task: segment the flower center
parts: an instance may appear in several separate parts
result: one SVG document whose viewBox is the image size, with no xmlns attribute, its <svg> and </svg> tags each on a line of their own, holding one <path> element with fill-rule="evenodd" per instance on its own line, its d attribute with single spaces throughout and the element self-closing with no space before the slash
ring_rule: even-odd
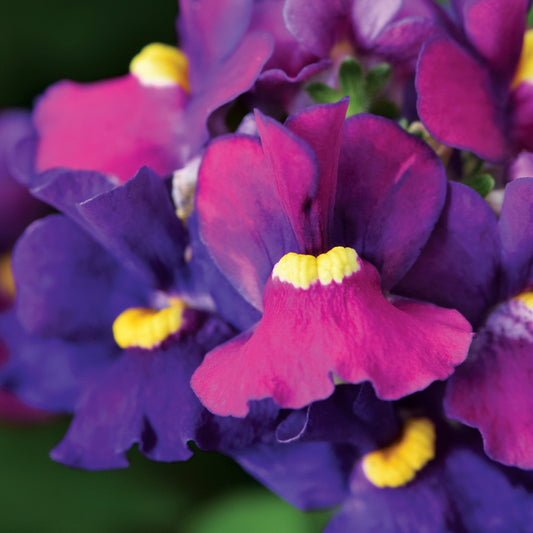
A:
<svg viewBox="0 0 533 533">
<path fill-rule="evenodd" d="M 511 86 L 513 89 L 525 81 L 533 81 L 533 30 L 528 30 L 524 35 L 523 46 L 518 66 L 514 77 Z"/>
<path fill-rule="evenodd" d="M 190 87 L 188 77 L 188 62 L 185 54 L 175 47 L 169 45 L 158 43 L 153 43 L 144 47 L 132 60 L 130 64 L 130 72 L 136 76 L 143 85 L 159 86 L 160 87 L 178 85 L 182 87 L 185 91 L 190 92 Z"/>
<path fill-rule="evenodd" d="M 368 480 L 377 487 L 383 488 L 387 487 L 394 488 L 402 486 L 413 480 L 416 474 L 430 461 L 435 457 L 435 444 L 436 434 L 434 425 L 428 418 L 415 418 L 407 421 L 400 440 L 383 449 L 372 452 L 364 456 L 362 462 L 363 471 Z"/>
<path fill-rule="evenodd" d="M 136 347 L 147 349 L 151 349 L 159 345 L 171 335 L 175 333 L 181 328 L 183 321 L 183 313 L 186 306 L 184 302 L 176 297 L 170 300 L 170 306 L 160 310 L 144 308 L 130 308 L 122 312 L 115 320 L 112 328 L 115 341 L 123 349 Z"/>
<path fill-rule="evenodd" d="M 0 291 L 4 292 L 8 297 L 14 298 L 16 290 L 15 289 L 15 284 L 12 272 L 11 265 L 11 254 L 8 253 L 0 256 Z"/>
<path fill-rule="evenodd" d="M 361 267 L 358 261 L 358 255 L 354 249 L 346 247 L 335 247 L 326 253 L 321 254 L 317 257 L 310 255 L 291 253 L 284 255 L 273 268 L 272 277 L 278 279 L 283 282 L 291 283 L 295 288 L 301 288 L 307 290 L 310 286 L 318 281 L 323 285 L 327 285 L 334 281 L 340 284 L 344 278 L 358 271 Z"/>
</svg>

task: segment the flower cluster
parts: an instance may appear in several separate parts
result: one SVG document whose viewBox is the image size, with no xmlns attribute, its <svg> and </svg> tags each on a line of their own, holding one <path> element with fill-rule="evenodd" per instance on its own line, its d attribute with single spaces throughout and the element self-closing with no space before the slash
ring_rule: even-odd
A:
<svg viewBox="0 0 533 533">
<path fill-rule="evenodd" d="M 302 510 L 340 506 L 325 532 L 412 532 L 527 533 L 533 530 L 533 150 L 533 33 L 527 29 L 527 0 L 454 0 L 450 4 L 424 0 L 180 0 L 178 26 L 181 48 L 155 43 L 141 49 L 124 77 L 86 84 L 64 81 L 51 86 L 38 100 L 31 117 L 7 118 L 1 126 L 0 171 L 18 181 L 17 188 L 54 207 L 56 212 L 29 225 L 11 252 L 17 299 L 0 315 L 0 336 L 8 352 L 0 372 L 0 386 L 35 408 L 73 415 L 69 431 L 50 454 L 58 462 L 89 470 L 127 467 L 126 453 L 134 444 L 153 461 L 181 461 L 192 456 L 191 445 L 230 456 L 265 485 Z"/>
</svg>

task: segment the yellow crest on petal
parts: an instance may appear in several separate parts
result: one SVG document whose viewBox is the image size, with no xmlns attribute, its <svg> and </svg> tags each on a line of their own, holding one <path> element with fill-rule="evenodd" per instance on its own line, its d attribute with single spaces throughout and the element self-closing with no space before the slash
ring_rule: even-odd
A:
<svg viewBox="0 0 533 533">
<path fill-rule="evenodd" d="M 115 320 L 112 328 L 115 341 L 123 349 L 136 347 L 138 348 L 151 349 L 159 345 L 171 335 L 175 333 L 181 328 L 183 321 L 183 315 L 186 305 L 183 301 L 173 297 L 170 302 L 170 306 L 166 308 L 159 310 L 144 308 L 130 308 L 122 312 Z"/>
<path fill-rule="evenodd" d="M 516 88 L 520 84 L 525 81 L 533 81 L 533 30 L 529 29 L 524 35 L 523 45 L 519 63 L 512 82 L 512 88 Z"/>
<path fill-rule="evenodd" d="M 531 291 L 527 291 L 520 294 L 513 298 L 514 300 L 518 300 L 525 304 L 528 308 L 533 309 L 533 292 Z"/>
<path fill-rule="evenodd" d="M 436 434 L 434 424 L 428 418 L 415 418 L 406 422 L 402 436 L 400 440 L 383 449 L 372 452 L 364 456 L 362 460 L 362 467 L 366 477 L 374 485 L 381 488 L 396 488 L 404 485 L 413 480 L 416 474 L 430 461 L 435 457 L 435 446 Z"/>
<path fill-rule="evenodd" d="M 130 64 L 130 72 L 134 75 L 145 85 L 159 86 L 162 87 L 176 84 L 181 86 L 185 91 L 189 92 L 190 88 L 188 76 L 188 61 L 186 55 L 181 51 L 175 47 L 160 43 L 153 43 L 144 47 L 132 60 Z"/>
<path fill-rule="evenodd" d="M 14 298 L 15 296 L 16 289 L 11 267 L 11 254 L 5 254 L 0 257 L 0 289 L 4 292 L 9 296 Z"/>
<path fill-rule="evenodd" d="M 358 259 L 358 255 L 354 249 L 346 247 L 335 247 L 326 253 L 321 254 L 317 257 L 310 255 L 291 253 L 284 255 L 273 268 L 272 277 L 284 282 L 290 283 L 296 288 L 308 289 L 310 285 L 318 281 L 323 285 L 327 285 L 334 281 L 340 284 L 344 278 L 356 272 L 361 269 Z"/>
</svg>

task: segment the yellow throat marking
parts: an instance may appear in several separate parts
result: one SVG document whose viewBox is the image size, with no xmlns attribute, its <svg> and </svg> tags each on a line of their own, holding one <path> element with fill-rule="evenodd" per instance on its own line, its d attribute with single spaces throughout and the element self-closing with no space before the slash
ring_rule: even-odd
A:
<svg viewBox="0 0 533 533">
<path fill-rule="evenodd" d="M 166 338 L 175 333 L 181 328 L 183 321 L 183 313 L 186 306 L 184 302 L 177 298 L 171 298 L 169 307 L 159 310 L 144 308 L 130 308 L 122 312 L 115 320 L 112 328 L 115 341 L 123 349 L 136 347 L 138 348 L 151 349 L 161 344 Z"/>
<path fill-rule="evenodd" d="M 370 453 L 364 456 L 362 460 L 362 467 L 366 477 L 374 485 L 381 488 L 394 488 L 402 486 L 413 480 L 416 474 L 430 461 L 435 457 L 435 446 L 436 434 L 434 424 L 428 418 L 414 418 L 406 422 L 401 439 L 387 447 Z"/>
<path fill-rule="evenodd" d="M 1 290 L 14 299 L 16 293 L 14 280 L 11 267 L 11 253 L 0 256 L 0 290 Z"/>
<path fill-rule="evenodd" d="M 533 291 L 527 291 L 520 294 L 513 298 L 514 300 L 518 300 L 525 304 L 529 309 L 533 309 Z"/>
<path fill-rule="evenodd" d="M 190 88 L 188 76 L 188 62 L 185 54 L 175 47 L 169 45 L 158 43 L 153 43 L 144 47 L 132 60 L 130 64 L 130 72 L 136 76 L 144 85 L 158 86 L 160 87 L 178 85 L 182 87 L 185 91 L 189 92 Z"/>
<path fill-rule="evenodd" d="M 519 63 L 512 82 L 511 86 L 513 89 L 525 81 L 529 81 L 533 82 L 533 29 L 529 29 L 524 35 L 523 45 Z"/>
<path fill-rule="evenodd" d="M 291 253 L 284 255 L 273 268 L 272 277 L 284 282 L 290 283 L 296 288 L 308 289 L 310 285 L 318 281 L 323 285 L 327 285 L 334 281 L 340 284 L 344 278 L 358 271 L 361 267 L 358 260 L 358 256 L 354 249 L 346 247 L 335 247 L 326 253 L 321 254 L 317 257 L 310 255 Z"/>
</svg>

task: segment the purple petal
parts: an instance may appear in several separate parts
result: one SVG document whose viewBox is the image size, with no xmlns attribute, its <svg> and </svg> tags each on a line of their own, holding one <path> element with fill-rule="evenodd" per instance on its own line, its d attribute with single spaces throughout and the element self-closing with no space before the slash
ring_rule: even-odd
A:
<svg viewBox="0 0 533 533">
<path fill-rule="evenodd" d="M 246 470 L 271 490 L 283 497 L 293 505 L 303 510 L 328 507 L 340 503 L 346 496 L 347 490 L 345 469 L 341 467 L 342 461 L 335 449 L 327 443 L 313 443 L 280 444 L 276 445 L 259 444 L 253 447 L 232 454 L 233 458 Z"/>
<path fill-rule="evenodd" d="M 31 193 L 38 198 L 46 202 L 65 214 L 72 220 L 76 222 L 86 230 L 90 228 L 78 211 L 77 205 L 101 193 L 109 191 L 117 185 L 115 180 L 102 173 L 91 171 L 73 171 L 65 169 L 54 169 L 35 176 L 32 182 Z"/>
<path fill-rule="evenodd" d="M 84 342 L 44 338 L 33 335 L 24 330 L 13 312 L 2 314 L 0 321 L 0 334 L 10 354 L 8 362 L 2 368 L 0 379 L 3 388 L 13 392 L 27 404 L 55 412 L 73 412 L 78 400 L 84 383 L 93 376 L 98 374 L 111 363 L 117 354 L 118 348 L 112 339 L 104 336 L 96 341 Z"/>
<path fill-rule="evenodd" d="M 462 11 L 464 29 L 472 44 L 477 51 L 500 76 L 505 76 L 507 82 L 513 77 L 519 60 L 522 47 L 523 36 L 526 29 L 526 18 L 528 7 L 528 0 L 462 0 L 460 4 Z"/>
<path fill-rule="evenodd" d="M 488 70 L 465 50 L 448 38 L 444 37 L 435 37 L 425 44 L 420 55 L 417 72 L 416 83 L 418 94 L 418 114 L 432 135 L 441 142 L 455 147 L 472 151 L 481 158 L 496 162 L 505 158 L 508 150 L 505 115 L 502 99 L 497 96 Z"/>
<path fill-rule="evenodd" d="M 499 288 L 500 246 L 496 216 L 487 203 L 474 190 L 461 184 L 451 182 L 448 187 L 448 194 L 445 207 L 432 235 L 415 264 L 399 284 L 394 287 L 395 292 L 414 298 L 432 302 L 440 306 L 457 309 L 473 323 L 477 325 L 490 306 L 494 305 L 499 297 Z"/>
<path fill-rule="evenodd" d="M 358 115 L 347 120 L 341 153 L 335 210 L 335 242 L 354 247 L 358 252 L 377 266 L 381 272 L 383 286 L 386 291 L 404 275 L 414 262 L 428 238 L 445 202 L 446 178 L 441 162 L 425 143 L 405 132 L 389 120 L 369 115 Z"/>
<path fill-rule="evenodd" d="M 399 10 L 402 4 L 402 0 L 357 0 L 352 3 L 352 18 L 355 32 L 358 38 L 366 47 L 370 47 L 372 42 L 376 40 L 379 35 L 395 16 Z"/>
<path fill-rule="evenodd" d="M 13 110 L 1 113 L 0 118 L 0 250 L 4 251 L 11 247 L 27 225 L 34 219 L 45 214 L 45 206 L 31 197 L 27 189 L 15 181 L 11 166 L 11 160 L 15 146 L 24 138 L 33 134 L 33 130 L 29 113 Z"/>
<path fill-rule="evenodd" d="M 493 312 L 473 343 L 471 352 L 466 363 L 459 368 L 449 381 L 445 403 L 447 415 L 479 429 L 484 437 L 485 450 L 489 456 L 503 463 L 527 469 L 533 469 L 533 413 L 531 402 L 533 395 L 533 360 L 531 356 L 533 349 L 533 311 L 521 301 L 511 300 Z"/>
<path fill-rule="evenodd" d="M 533 153 L 523 151 L 516 157 L 511 165 L 510 165 L 507 176 L 508 180 L 510 181 L 521 178 L 528 177 L 533 177 Z"/>
<path fill-rule="evenodd" d="M 263 287 L 275 264 L 288 250 L 297 251 L 299 247 L 289 222 L 281 207 L 273 176 L 259 142 L 254 138 L 236 135 L 215 140 L 207 150 L 200 170 L 197 194 L 200 233 L 216 263 L 244 298 L 258 309 L 262 309 L 262 297 Z"/>
<path fill-rule="evenodd" d="M 532 209 L 533 201 L 533 178 L 523 178 L 508 184 L 505 190 L 505 194 L 499 221 L 499 230 L 501 235 L 503 264 L 506 282 L 506 293 L 503 297 L 510 297 L 525 289 L 527 285 L 531 283 L 533 272 L 533 213 Z"/>
<path fill-rule="evenodd" d="M 13 267 L 17 289 L 17 312 L 22 323 L 30 332 L 49 337 L 56 336 L 68 340 L 103 338 L 111 334 L 110 326 L 118 314 L 128 307 L 145 302 L 147 295 L 145 289 L 122 269 L 117 262 L 73 223 L 61 215 L 52 215 L 33 224 L 18 242 L 13 255 Z"/>
<path fill-rule="evenodd" d="M 78 206 L 78 211 L 90 228 L 90 234 L 122 263 L 151 285 L 163 290 L 179 286 L 185 269 L 184 251 L 187 244 L 187 238 L 185 230 L 175 213 L 165 183 L 148 168 L 142 168 L 136 176 L 123 185 L 86 201 Z"/>
<path fill-rule="evenodd" d="M 348 0 L 287 0 L 284 5 L 283 14 L 288 29 L 303 46 L 319 57 L 328 57 L 331 50 L 337 41 L 341 41 L 351 35 L 351 30 L 348 16 L 352 2 Z"/>
</svg>

